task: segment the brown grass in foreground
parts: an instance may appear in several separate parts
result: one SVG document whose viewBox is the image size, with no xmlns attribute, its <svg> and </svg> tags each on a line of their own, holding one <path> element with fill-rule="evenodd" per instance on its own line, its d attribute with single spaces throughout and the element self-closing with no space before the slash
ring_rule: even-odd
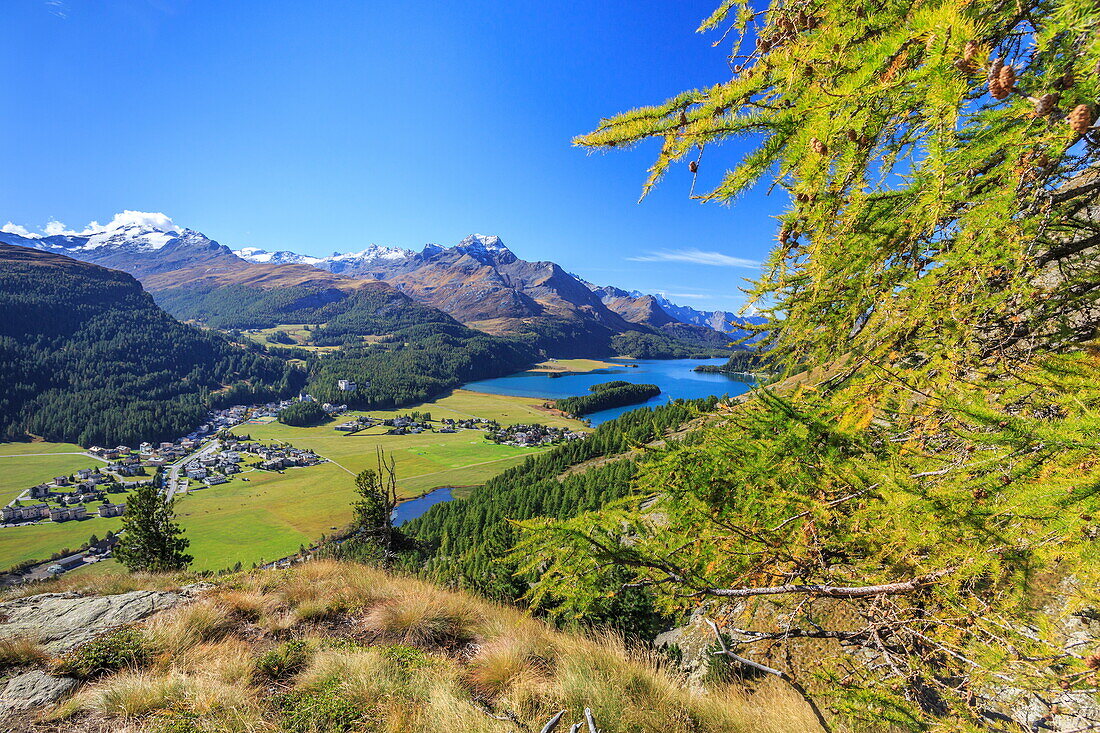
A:
<svg viewBox="0 0 1100 733">
<path fill-rule="evenodd" d="M 580 720 L 585 707 L 591 707 L 604 732 L 648 731 L 664 733 L 799 733 L 818 730 L 803 702 L 778 685 L 765 684 L 752 692 L 735 686 L 719 686 L 707 692 L 688 688 L 679 674 L 612 636 L 595 639 L 558 632 L 516 610 L 359 565 L 319 561 L 285 571 L 257 572 L 230 577 L 194 602 L 151 619 L 141 627 L 152 660 L 140 667 L 125 667 L 88 683 L 33 730 L 165 733 L 354 732 L 421 733 L 537 731 L 558 709 L 567 709 L 566 721 Z"/>
</svg>

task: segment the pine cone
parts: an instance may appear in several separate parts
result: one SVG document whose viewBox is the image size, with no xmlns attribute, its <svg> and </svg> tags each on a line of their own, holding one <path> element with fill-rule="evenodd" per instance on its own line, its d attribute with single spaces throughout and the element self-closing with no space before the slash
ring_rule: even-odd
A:
<svg viewBox="0 0 1100 733">
<path fill-rule="evenodd" d="M 1054 84 L 1055 88 L 1061 90 L 1066 90 L 1070 88 L 1074 85 L 1075 81 L 1074 75 L 1072 70 L 1068 70 Z"/>
<path fill-rule="evenodd" d="M 784 246 L 787 246 L 789 239 L 789 234 L 788 229 L 784 228 L 780 230 L 778 238 L 779 243 Z"/>
<path fill-rule="evenodd" d="M 989 78 L 991 81 L 997 78 L 1001 69 L 1003 66 L 1003 59 L 999 57 L 993 60 L 990 65 Z"/>
<path fill-rule="evenodd" d="M 979 47 L 975 41 L 971 40 L 964 45 L 962 56 L 963 61 L 968 63 L 973 61 L 977 55 Z"/>
<path fill-rule="evenodd" d="M 1088 105 L 1082 104 L 1074 108 L 1070 113 L 1067 118 L 1071 128 L 1075 133 L 1083 135 L 1090 129 L 1095 119 L 1092 108 Z"/>
<path fill-rule="evenodd" d="M 964 74 L 967 75 L 974 73 L 975 69 L 973 62 L 969 62 L 963 59 L 958 59 L 953 62 L 954 67 Z"/>
<path fill-rule="evenodd" d="M 1094 671 L 1100 670 L 1100 653 L 1095 653 L 1084 658 L 1085 666 Z"/>
<path fill-rule="evenodd" d="M 796 198 L 799 202 L 804 203 L 811 201 L 811 196 L 806 193 L 797 193 Z"/>
<path fill-rule="evenodd" d="M 811 139 L 809 146 L 812 151 L 820 155 L 824 155 L 828 153 L 828 148 L 826 144 L 817 138 L 816 137 Z"/>
<path fill-rule="evenodd" d="M 852 129 L 848 129 L 846 132 L 849 141 L 854 143 L 859 141 L 859 136 L 857 132 Z"/>
<path fill-rule="evenodd" d="M 1050 114 L 1059 100 L 1059 95 L 1056 93 L 1047 93 L 1035 100 L 1035 113 L 1039 116 L 1045 116 Z"/>
<path fill-rule="evenodd" d="M 1008 97 L 1014 89 L 1016 77 L 1013 67 L 1009 66 L 999 66 L 996 76 L 991 76 L 989 83 L 989 92 L 996 100 L 1002 100 Z"/>
<path fill-rule="evenodd" d="M 694 174 L 698 171 L 698 163 L 695 161 L 690 161 L 688 165 L 689 171 Z"/>
</svg>

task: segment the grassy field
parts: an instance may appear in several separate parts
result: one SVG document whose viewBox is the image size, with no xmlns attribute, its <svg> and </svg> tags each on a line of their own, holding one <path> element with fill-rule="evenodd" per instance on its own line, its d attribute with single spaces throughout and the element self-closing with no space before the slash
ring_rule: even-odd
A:
<svg viewBox="0 0 1100 733">
<path fill-rule="evenodd" d="M 4 528 L 0 530 L 0 570 L 28 560 L 44 560 L 54 553 L 66 548 L 75 549 L 83 545 L 93 533 L 102 539 L 108 531 L 118 531 L 121 526 L 121 518 L 96 518 L 79 521 L 72 521 L 60 523 L 45 522 L 35 525 Z"/>
<path fill-rule="evenodd" d="M 253 341 L 263 345 L 276 348 L 281 346 L 302 348 L 317 353 L 329 353 L 339 350 L 341 346 L 316 346 L 311 344 L 312 331 L 307 329 L 307 325 L 312 329 L 313 325 L 305 324 L 283 324 L 272 327 L 247 332 L 243 334 Z M 295 344 L 283 344 L 270 341 L 268 337 L 279 331 L 284 332 L 293 340 Z M 380 337 L 376 336 L 360 336 L 360 341 L 364 343 L 373 343 L 378 341 Z"/>
<path fill-rule="evenodd" d="M 104 462 L 82 455 L 66 455 L 66 453 L 84 450 L 75 444 L 38 442 L 34 443 L 0 443 L 0 505 L 5 505 L 17 496 L 22 490 L 34 485 L 48 481 L 59 475 L 69 475 L 79 469 L 105 466 Z"/>
<path fill-rule="evenodd" d="M 352 477 L 333 463 L 313 467 L 290 469 L 281 474 L 261 471 L 249 472 L 247 482 L 237 479 L 229 483 L 190 493 L 176 505 L 179 521 L 191 543 L 189 551 L 196 559 L 191 568 L 198 570 L 229 568 L 239 561 L 245 566 L 275 559 L 294 553 L 303 544 L 310 544 L 332 528 L 344 525 L 351 519 L 350 504 L 354 497 Z"/>
<path fill-rule="evenodd" d="M 176 512 L 191 544 L 195 570 L 221 570 L 240 562 L 246 567 L 285 556 L 350 521 L 354 473 L 375 465 L 375 451 L 379 446 L 395 459 L 401 496 L 413 497 L 442 486 L 462 487 L 480 484 L 542 449 L 503 446 L 488 442 L 478 430 L 398 436 L 384 435 L 381 427 L 350 436 L 336 431 L 333 426 L 350 419 L 345 415 L 319 426 L 306 428 L 286 426 L 276 422 L 243 424 L 234 431 L 256 439 L 285 441 L 299 448 L 309 448 L 334 462 L 312 467 L 288 469 L 284 472 L 248 471 L 233 477 L 228 483 L 190 492 L 180 497 Z M 357 413 L 384 418 L 417 410 L 430 412 L 434 419 L 483 417 L 505 424 L 533 422 L 580 429 L 581 423 L 540 410 L 543 400 L 492 395 L 458 389 L 450 395 L 423 405 L 398 410 Z M 119 517 L 0 529 L 0 569 L 31 559 L 43 559 L 63 548 L 77 548 L 94 533 L 101 536 L 121 526 Z M 0 444 L 0 492 L 13 492 L 63 473 L 98 464 L 85 456 L 49 455 L 81 448 L 65 444 Z M 13 458 L 13 454 L 36 452 L 31 458 Z"/>
<path fill-rule="evenodd" d="M 451 434 L 426 432 L 418 435 L 389 436 L 381 426 L 352 435 L 337 432 L 333 427 L 349 419 L 344 415 L 315 427 L 291 427 L 276 422 L 244 424 L 235 429 L 235 433 L 250 435 L 253 439 L 286 441 L 297 447 L 311 449 L 354 473 L 375 465 L 376 448 L 382 448 L 395 459 L 402 496 L 413 497 L 440 486 L 466 486 L 479 484 L 541 449 L 496 445 L 485 440 L 481 431 L 463 430 Z M 497 420 L 503 424 L 535 422 L 565 427 L 581 428 L 580 422 L 548 413 L 541 409 L 543 400 L 491 395 L 456 389 L 451 395 L 417 407 L 393 411 L 356 412 L 384 419 L 416 409 L 430 412 L 433 419 L 482 417 Z"/>
<path fill-rule="evenodd" d="M 549 372 L 588 372 L 602 369 L 618 367 L 623 365 L 604 361 L 578 358 L 579 359 L 552 359 L 539 363 L 528 371 Z"/>
<path fill-rule="evenodd" d="M 27 454 L 43 454 L 73 452 L 83 452 L 83 448 L 78 445 L 70 443 L 30 442 L 9 442 L 0 444 L 0 457 Z"/>
</svg>

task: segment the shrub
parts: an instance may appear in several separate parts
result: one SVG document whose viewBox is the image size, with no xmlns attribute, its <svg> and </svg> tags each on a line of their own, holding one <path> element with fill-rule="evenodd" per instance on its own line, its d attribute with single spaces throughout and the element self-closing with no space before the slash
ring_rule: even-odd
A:
<svg viewBox="0 0 1100 733">
<path fill-rule="evenodd" d="M 55 665 L 55 671 L 59 674 L 83 678 L 88 678 L 104 673 L 127 668 L 137 668 L 146 664 L 152 656 L 152 649 L 145 634 L 139 629 L 127 627 L 98 637 L 78 646 L 62 656 Z"/>
<path fill-rule="evenodd" d="M 309 649 L 306 641 L 298 639 L 285 642 L 263 654 L 257 661 L 256 668 L 258 672 L 273 679 L 279 679 L 291 676 L 302 670 L 309 660 Z"/>
<path fill-rule="evenodd" d="M 337 679 L 328 679 L 321 685 L 301 690 L 297 690 L 277 695 L 275 699 L 276 704 L 283 714 L 283 727 L 292 733 L 344 733 L 357 729 L 365 717 L 365 711 L 351 701 L 341 695 Z"/>
<path fill-rule="evenodd" d="M 374 647 L 392 668 L 402 682 L 407 682 L 412 671 L 427 666 L 431 660 L 422 650 L 404 645 L 393 645 Z"/>
</svg>

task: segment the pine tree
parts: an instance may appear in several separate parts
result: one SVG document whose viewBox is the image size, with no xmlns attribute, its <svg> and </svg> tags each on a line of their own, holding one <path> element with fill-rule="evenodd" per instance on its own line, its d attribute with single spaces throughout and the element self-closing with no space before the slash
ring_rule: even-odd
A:
<svg viewBox="0 0 1100 733">
<path fill-rule="evenodd" d="M 162 473 L 159 469 L 153 481 L 137 487 L 128 497 L 119 540 L 113 552 L 115 558 L 132 571 L 165 572 L 184 569 L 194 558 L 185 552 L 189 544 L 178 524 L 174 522 L 174 500 L 169 500 L 162 490 Z"/>
<path fill-rule="evenodd" d="M 750 295 L 769 319 L 766 344 L 791 367 L 834 360 L 838 343 L 855 359 L 890 360 L 923 354 L 924 372 L 936 371 L 944 381 L 969 368 L 969 362 L 1035 339 L 1064 342 L 1081 334 L 1080 310 L 1098 302 L 1095 260 L 1077 256 L 1096 245 L 1095 224 L 1080 215 L 1097 188 L 1097 132 L 1094 128 L 1100 95 L 1100 11 L 1089 0 L 925 0 L 873 3 L 826 0 L 774 2 L 762 8 L 745 0 L 725 0 L 699 31 L 726 31 L 732 79 L 605 119 L 575 143 L 587 149 L 609 151 L 653 139 L 662 143 L 643 190 L 644 196 L 679 162 L 688 161 L 693 197 L 704 202 L 731 202 L 754 186 L 769 184 L 788 193 L 791 204 L 778 223 L 777 243 Z M 733 143 L 745 153 L 729 162 L 722 146 Z"/>
<path fill-rule="evenodd" d="M 391 551 L 393 544 L 393 535 L 392 514 L 397 504 L 397 493 L 396 476 L 394 460 L 379 449 L 377 456 L 377 469 L 366 469 L 357 475 L 355 481 L 355 489 L 360 498 L 353 506 L 355 526 L 360 535 L 387 553 Z"/>
</svg>

